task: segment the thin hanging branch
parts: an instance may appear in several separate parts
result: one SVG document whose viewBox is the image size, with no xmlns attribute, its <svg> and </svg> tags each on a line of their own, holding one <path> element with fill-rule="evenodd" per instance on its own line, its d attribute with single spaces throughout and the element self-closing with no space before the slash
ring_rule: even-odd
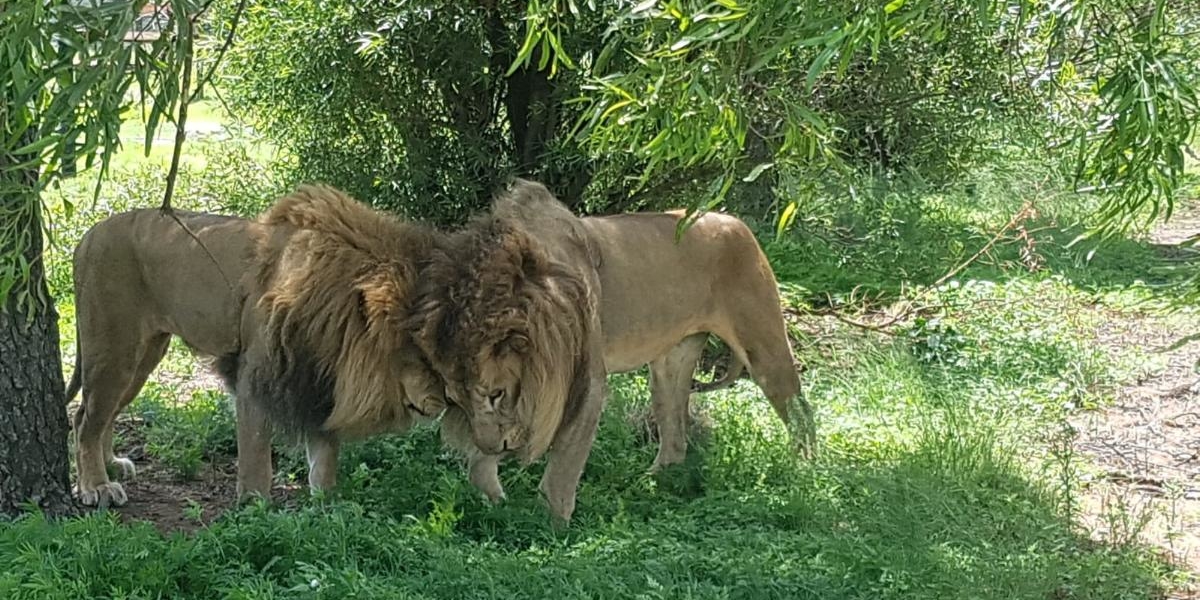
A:
<svg viewBox="0 0 1200 600">
<path fill-rule="evenodd" d="M 197 99 L 201 91 L 208 83 L 215 73 L 225 55 L 232 45 L 236 34 L 237 29 L 247 3 L 247 0 L 239 0 L 233 17 L 230 24 L 230 28 L 210 68 L 200 77 L 195 88 L 187 100 L 189 103 Z"/>
<path fill-rule="evenodd" d="M 183 57 L 181 93 L 171 165 L 167 177 L 165 191 L 161 208 L 164 213 L 172 211 L 171 202 L 181 160 L 182 150 L 186 136 L 186 121 L 190 99 L 188 90 L 190 90 L 194 56 L 193 22 L 186 14 L 181 21 L 181 31 L 184 37 L 183 44 L 184 57 Z"/>
<path fill-rule="evenodd" d="M 180 22 L 183 36 L 183 58 L 180 103 L 171 163 L 166 182 L 163 200 L 159 210 L 169 216 L 197 243 L 216 267 L 227 287 L 233 290 L 233 284 L 211 251 L 190 227 L 179 218 L 172 208 L 171 203 L 181 162 L 183 145 L 186 139 L 186 124 L 189 104 L 197 97 L 202 86 L 211 78 L 224 54 L 232 43 L 237 24 L 245 5 L 245 0 L 240 1 L 230 30 L 214 64 L 201 79 L 195 90 L 191 89 L 191 80 L 194 63 L 194 23 L 215 0 L 210 0 L 199 12 L 190 16 L 185 15 Z"/>
<path fill-rule="evenodd" d="M 183 59 L 180 103 L 176 125 L 177 129 L 174 141 L 171 164 L 167 177 L 166 184 L 161 210 L 166 212 L 171 210 L 171 204 L 182 156 L 182 150 L 186 137 L 186 124 L 189 105 L 197 99 L 204 86 L 208 84 L 229 49 L 233 43 L 236 31 L 247 4 L 246 0 L 239 0 L 227 34 L 211 66 L 199 79 L 193 90 L 192 85 L 195 50 L 194 39 L 195 23 L 215 0 L 209 0 L 197 13 L 189 16 L 185 15 L 181 22 L 181 33 L 183 37 Z"/>
</svg>

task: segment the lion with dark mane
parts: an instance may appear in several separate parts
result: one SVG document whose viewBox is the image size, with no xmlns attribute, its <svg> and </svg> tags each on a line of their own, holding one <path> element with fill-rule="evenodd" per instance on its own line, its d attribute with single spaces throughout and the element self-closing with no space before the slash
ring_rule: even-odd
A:
<svg viewBox="0 0 1200 600">
<path fill-rule="evenodd" d="M 199 355 L 215 358 L 215 368 L 237 400 L 238 496 L 269 495 L 272 474 L 270 432 L 275 425 L 306 440 L 309 460 L 309 484 L 315 490 L 333 487 L 340 442 L 387 430 L 405 430 L 417 417 L 438 415 L 444 407 L 443 387 L 403 328 L 419 265 L 435 245 L 435 232 L 380 214 L 328 186 L 304 186 L 278 201 L 256 220 L 175 210 L 179 221 L 153 208 L 114 215 L 89 229 L 74 253 L 77 334 L 76 368 L 68 388 L 68 401 L 82 389 L 83 399 L 74 417 L 79 496 L 85 505 L 121 505 L 128 499 L 120 484 L 109 480 L 105 464 L 116 466 L 126 477 L 134 474 L 133 462 L 113 455 L 112 438 L 115 416 L 132 401 L 166 352 L 171 336 L 178 336 Z"/>
<path fill-rule="evenodd" d="M 455 235 L 447 251 L 436 253 L 413 314 L 419 328 L 415 339 L 447 384 L 449 406 L 442 426 L 451 441 L 468 452 L 471 481 L 495 501 L 504 497 L 497 473 L 500 458 L 513 452 L 528 462 L 550 449 L 550 460 L 541 484 L 554 516 L 569 520 L 575 504 L 575 491 L 594 438 L 599 415 L 606 398 L 605 375 L 650 365 L 653 411 L 661 439 L 654 470 L 683 461 L 686 451 L 686 424 L 693 374 L 708 334 L 716 335 L 732 349 L 733 361 L 726 384 L 745 367 L 783 421 L 789 424 L 800 451 L 810 453 L 815 435 L 810 406 L 799 395 L 799 378 L 786 333 L 774 274 L 750 229 L 737 218 L 711 212 L 700 217 L 675 241 L 682 211 L 578 219 L 542 185 L 520 180 L 483 216 Z M 552 385 L 546 385 L 546 374 L 556 374 Z"/>
<path fill-rule="evenodd" d="M 504 496 L 497 474 L 498 457 L 512 453 L 529 463 L 554 446 L 541 485 L 554 514 L 567 520 L 573 510 L 575 490 L 593 441 L 606 394 L 599 320 L 599 277 L 590 266 L 590 250 L 581 238 L 577 244 L 546 245 L 537 240 L 532 222 L 550 226 L 557 216 L 531 205 L 528 212 L 512 215 L 494 213 L 478 217 L 436 252 L 422 279 L 422 292 L 412 314 L 416 341 L 446 384 L 447 399 L 453 401 L 443 418 L 443 434 L 450 443 L 467 452 L 470 481 L 495 501 Z"/>
</svg>

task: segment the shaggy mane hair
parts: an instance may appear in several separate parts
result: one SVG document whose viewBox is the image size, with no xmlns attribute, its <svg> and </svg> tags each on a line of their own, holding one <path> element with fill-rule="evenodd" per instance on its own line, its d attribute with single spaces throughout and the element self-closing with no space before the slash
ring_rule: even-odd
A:
<svg viewBox="0 0 1200 600">
<path fill-rule="evenodd" d="M 414 380 L 442 388 L 403 328 L 421 263 L 428 259 L 435 242 L 435 232 L 371 209 L 330 186 L 306 185 L 277 201 L 257 219 L 272 228 L 256 244 L 254 259 L 258 267 L 254 284 L 262 293 L 255 306 L 269 359 L 254 379 L 256 397 L 273 399 L 266 407 L 285 428 L 301 433 L 318 429 L 354 437 L 411 424 L 413 416 L 404 404 L 404 397 L 419 407 L 426 397 L 410 397 L 405 382 Z"/>
<path fill-rule="evenodd" d="M 493 213 L 477 217 L 434 253 L 433 260 L 422 276 L 422 292 L 412 315 L 416 341 L 444 380 L 464 382 L 470 368 L 477 371 L 479 363 L 516 352 L 523 368 L 516 405 L 526 443 L 517 452 L 525 462 L 537 458 L 549 448 L 561 423 L 572 416 L 582 388 L 579 378 L 586 378 L 588 328 L 596 303 L 583 277 L 574 267 L 552 258 L 544 246 L 522 227 L 522 220 Z M 496 204 L 513 200 L 513 195 L 529 192 L 519 185 Z"/>
</svg>

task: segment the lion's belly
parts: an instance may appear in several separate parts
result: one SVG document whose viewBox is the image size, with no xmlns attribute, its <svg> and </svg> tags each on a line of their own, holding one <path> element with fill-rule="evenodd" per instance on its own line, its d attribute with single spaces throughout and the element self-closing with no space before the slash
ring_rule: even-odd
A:
<svg viewBox="0 0 1200 600">
<path fill-rule="evenodd" d="M 643 323 L 639 326 L 630 327 L 631 324 L 622 319 L 619 325 L 610 327 L 612 320 L 602 324 L 605 335 L 604 361 L 607 373 L 620 373 L 635 370 L 664 355 L 689 336 L 708 331 L 698 320 L 682 319 L 670 322 Z"/>
</svg>

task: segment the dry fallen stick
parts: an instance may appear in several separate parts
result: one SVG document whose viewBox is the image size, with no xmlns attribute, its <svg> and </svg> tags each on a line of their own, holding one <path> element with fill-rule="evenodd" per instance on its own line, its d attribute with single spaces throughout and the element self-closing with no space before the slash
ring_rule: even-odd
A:
<svg viewBox="0 0 1200 600">
<path fill-rule="evenodd" d="M 882 323 L 869 323 L 847 316 L 844 311 L 838 309 L 831 295 L 826 292 L 827 308 L 804 312 L 790 308 L 784 308 L 786 313 L 799 317 L 810 315 L 831 316 L 843 323 L 860 329 L 895 337 L 894 327 L 914 316 L 953 307 L 944 304 L 936 305 L 909 305 L 902 311 L 890 317 Z M 988 256 L 1009 231 L 1018 228 L 1038 214 L 1033 201 L 1027 201 L 993 237 L 973 255 L 953 268 L 929 286 L 936 289 L 983 257 Z M 857 285 L 850 293 L 850 299 L 841 306 L 868 303 L 868 299 L 864 298 L 860 300 L 856 298 L 859 289 Z M 1023 238 L 1028 238 L 1030 231 L 1023 231 Z M 985 298 L 976 302 L 989 302 Z M 1044 228 L 1032 230 L 1037 231 Z"/>
<path fill-rule="evenodd" d="M 989 253 L 1008 231 L 1019 226 L 1026 221 L 1036 216 L 1037 213 L 1032 201 L 1027 201 L 1014 215 L 1003 228 L 998 231 L 983 247 L 972 256 L 952 269 L 936 281 L 931 287 L 937 288 L 964 270 L 984 255 Z"/>
</svg>

